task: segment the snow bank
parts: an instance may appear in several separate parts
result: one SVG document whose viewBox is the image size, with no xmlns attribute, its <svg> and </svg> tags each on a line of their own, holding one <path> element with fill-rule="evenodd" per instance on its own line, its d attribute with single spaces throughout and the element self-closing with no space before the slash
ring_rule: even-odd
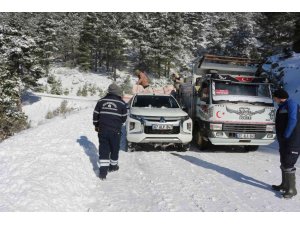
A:
<svg viewBox="0 0 300 225">
<path fill-rule="evenodd" d="M 22 109 L 24 113 L 28 116 L 28 121 L 31 127 L 35 127 L 46 122 L 47 121 L 46 116 L 48 112 L 52 112 L 60 107 L 61 103 L 65 100 L 68 102 L 67 107 L 74 109 L 71 111 L 77 111 L 88 108 L 94 107 L 96 103 L 97 99 L 88 99 L 81 97 L 72 98 L 68 97 L 54 95 L 46 94 L 41 94 L 37 93 L 27 92 L 23 97 L 23 105 Z"/>
</svg>

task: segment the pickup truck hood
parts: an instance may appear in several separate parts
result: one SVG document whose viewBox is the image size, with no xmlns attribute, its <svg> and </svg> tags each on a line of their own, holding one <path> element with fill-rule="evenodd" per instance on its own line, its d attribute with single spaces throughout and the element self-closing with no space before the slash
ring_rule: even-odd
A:
<svg viewBox="0 0 300 225">
<path fill-rule="evenodd" d="M 134 107 L 130 109 L 130 113 L 136 115 L 142 116 L 161 117 L 161 116 L 166 117 L 181 117 L 189 115 L 180 108 L 144 108 Z"/>
</svg>

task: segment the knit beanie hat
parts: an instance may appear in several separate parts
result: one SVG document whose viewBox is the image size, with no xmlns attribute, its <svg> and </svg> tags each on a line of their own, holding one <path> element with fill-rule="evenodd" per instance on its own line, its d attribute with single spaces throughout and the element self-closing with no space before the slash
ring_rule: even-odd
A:
<svg viewBox="0 0 300 225">
<path fill-rule="evenodd" d="M 279 89 L 275 91 L 274 90 L 273 97 L 276 97 L 280 99 L 288 99 L 289 98 L 289 94 L 284 90 L 283 89 Z"/>
<path fill-rule="evenodd" d="M 121 97 L 122 95 L 122 91 L 121 89 L 117 84 L 113 83 L 109 85 L 108 89 L 108 93 L 111 94 L 116 95 Z"/>
</svg>

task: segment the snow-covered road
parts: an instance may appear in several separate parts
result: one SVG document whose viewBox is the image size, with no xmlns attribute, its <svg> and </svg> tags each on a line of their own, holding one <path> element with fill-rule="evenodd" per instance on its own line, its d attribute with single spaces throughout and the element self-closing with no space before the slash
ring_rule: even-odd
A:
<svg viewBox="0 0 300 225">
<path fill-rule="evenodd" d="M 97 176 L 98 141 L 91 122 L 92 109 L 87 109 L 71 115 L 65 119 L 61 118 L 56 118 L 47 123 L 25 131 L 5 141 L 0 144 L 0 211 L 300 211 L 300 195 L 291 200 L 284 200 L 276 193 L 270 190 L 270 184 L 280 182 L 279 159 L 276 146 L 262 147 L 259 151 L 248 153 L 233 151 L 227 152 L 219 151 L 200 152 L 193 148 L 188 152 L 158 151 L 120 152 L 120 171 L 109 174 L 107 181 L 100 181 Z M 296 179 L 300 180 L 299 171 Z"/>
</svg>

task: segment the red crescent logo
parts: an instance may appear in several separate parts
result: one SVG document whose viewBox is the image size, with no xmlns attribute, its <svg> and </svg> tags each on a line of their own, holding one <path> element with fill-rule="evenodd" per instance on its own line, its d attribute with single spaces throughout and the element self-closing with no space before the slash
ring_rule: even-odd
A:
<svg viewBox="0 0 300 225">
<path fill-rule="evenodd" d="M 222 118 L 220 117 L 224 116 L 225 113 L 223 111 L 222 116 L 219 115 L 220 111 L 217 111 L 216 114 L 217 118 Z"/>
</svg>

